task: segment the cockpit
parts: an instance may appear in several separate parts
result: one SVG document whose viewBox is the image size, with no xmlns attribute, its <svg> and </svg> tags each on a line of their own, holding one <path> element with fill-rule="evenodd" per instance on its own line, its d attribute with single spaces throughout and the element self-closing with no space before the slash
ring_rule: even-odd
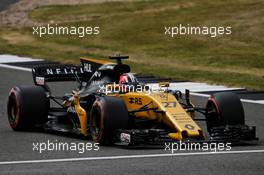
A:
<svg viewBox="0 0 264 175">
<path fill-rule="evenodd" d="M 104 85 L 114 83 L 118 85 L 123 85 L 134 84 L 132 85 L 138 84 L 138 80 L 137 79 L 132 72 L 131 74 L 130 71 L 130 66 L 125 64 L 121 64 L 121 59 L 126 59 L 126 57 L 114 57 L 110 59 L 117 59 L 117 64 L 112 64 L 114 63 L 109 64 L 105 64 L 98 68 L 91 77 L 90 79 L 82 89 L 83 92 L 93 92 L 97 90 Z"/>
</svg>

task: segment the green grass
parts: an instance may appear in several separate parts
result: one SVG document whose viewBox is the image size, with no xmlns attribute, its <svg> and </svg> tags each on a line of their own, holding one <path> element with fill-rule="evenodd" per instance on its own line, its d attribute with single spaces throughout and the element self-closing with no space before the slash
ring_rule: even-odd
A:
<svg viewBox="0 0 264 175">
<path fill-rule="evenodd" d="M 111 2 L 96 4 L 68 6 L 49 6 L 37 8 L 32 11 L 28 14 L 31 19 L 38 23 L 46 24 L 51 23 L 66 26 L 100 26 L 100 35 L 81 38 L 74 36 L 45 36 L 41 38 L 32 35 L 32 28 L 28 27 L 8 28 L 0 28 L 0 53 L 6 53 L 70 62 L 77 63 L 81 56 L 100 58 L 117 53 L 128 54 L 131 58 L 128 62 L 136 72 L 180 79 L 206 82 L 210 83 L 244 87 L 252 89 L 264 90 L 264 43 L 263 30 L 264 2 L 260 0 L 251 1 L 243 0 L 236 0 L 232 1 L 222 0 L 211 1 L 207 0 L 196 1 L 192 0 L 155 0 L 151 1 L 119 2 Z M 176 36 L 172 38 L 164 34 L 164 26 L 178 26 L 179 24 L 195 26 L 232 26 L 232 35 L 225 35 L 214 38 L 207 36 L 190 35 L 184 36 Z"/>
</svg>

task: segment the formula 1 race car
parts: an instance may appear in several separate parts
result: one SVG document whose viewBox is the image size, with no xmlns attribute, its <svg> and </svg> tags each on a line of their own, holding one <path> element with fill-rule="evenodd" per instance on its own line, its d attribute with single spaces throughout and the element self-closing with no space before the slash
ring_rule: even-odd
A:
<svg viewBox="0 0 264 175">
<path fill-rule="evenodd" d="M 228 92 L 217 93 L 211 96 L 204 108 L 198 107 L 193 105 L 190 99 L 190 94 L 187 89 L 184 94 L 180 91 L 169 89 L 169 83 L 165 82 L 159 83 L 159 87 L 155 89 L 148 85 L 138 81 L 134 74 L 130 73 L 130 67 L 122 62 L 128 56 L 114 56 L 109 59 L 114 59 L 118 63 L 106 63 L 85 58 L 81 58 L 81 66 L 65 65 L 40 66 L 32 69 L 33 79 L 36 86 L 21 86 L 13 87 L 9 94 L 7 109 L 10 126 L 16 131 L 32 130 L 38 128 L 49 131 L 72 133 L 86 137 L 91 138 L 96 142 L 104 145 L 115 144 L 134 146 L 141 145 L 161 145 L 165 142 L 189 141 L 206 142 L 250 142 L 256 140 L 256 127 L 245 125 L 244 112 L 241 101 L 235 94 Z M 59 97 L 53 96 L 47 82 L 68 81 L 78 81 L 79 86 L 71 93 Z M 197 120 L 202 120 L 206 122 L 207 129 L 202 129 L 198 124 Z M 198 113 L 202 114 L 203 118 L 195 116 Z"/>
</svg>

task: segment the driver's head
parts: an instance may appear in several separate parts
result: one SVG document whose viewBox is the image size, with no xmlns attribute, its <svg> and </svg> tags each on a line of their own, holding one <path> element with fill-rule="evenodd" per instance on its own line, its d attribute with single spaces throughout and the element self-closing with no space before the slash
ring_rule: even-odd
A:
<svg viewBox="0 0 264 175">
<path fill-rule="evenodd" d="M 119 83 L 120 85 L 125 84 L 134 84 L 138 83 L 138 82 L 135 76 L 131 73 L 123 73 L 125 74 L 121 74 L 119 79 Z"/>
</svg>

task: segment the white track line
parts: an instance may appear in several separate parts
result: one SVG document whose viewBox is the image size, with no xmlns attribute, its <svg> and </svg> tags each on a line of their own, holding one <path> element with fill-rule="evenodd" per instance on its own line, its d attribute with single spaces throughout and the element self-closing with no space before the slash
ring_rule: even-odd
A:
<svg viewBox="0 0 264 175">
<path fill-rule="evenodd" d="M 211 95 L 207 94 L 202 94 L 198 93 L 190 92 L 190 95 L 196 96 L 205 97 L 209 98 Z"/>
<path fill-rule="evenodd" d="M 186 156 L 208 155 L 212 155 L 231 154 L 240 154 L 259 153 L 264 153 L 264 150 L 242 150 L 240 151 L 231 151 L 211 152 L 194 152 L 184 153 L 164 154 L 156 154 L 136 155 L 131 155 L 117 156 L 113 156 L 93 157 L 73 158 L 52 159 L 33 160 L 13 161 L 6 161 L 0 162 L 0 165 L 5 165 L 24 164 L 43 163 L 65 162 L 82 161 L 86 161 L 105 160 L 113 160 L 126 159 L 145 158 L 152 158 L 167 157 Z"/>
<path fill-rule="evenodd" d="M 177 82 L 179 83 L 172 82 L 171 84 L 170 82 L 169 89 L 176 90 L 178 90 L 182 92 L 183 94 L 185 91 L 185 89 L 187 89 L 194 93 L 196 93 L 200 94 L 202 92 L 219 91 L 225 91 L 240 90 L 244 90 L 244 88 L 232 88 L 224 86 L 216 85 L 211 85 L 206 83 L 188 82 Z M 160 88 L 159 87 L 159 83 L 150 83 L 146 84 L 156 89 Z"/>
<path fill-rule="evenodd" d="M 177 83 L 170 83 L 170 88 L 179 90 L 183 92 L 186 90 L 184 89 L 188 89 L 192 92 L 201 92 L 218 91 L 235 90 L 241 90 L 245 88 L 232 88 L 220 85 L 211 85 L 206 83 L 190 82 L 179 82 Z"/>
<path fill-rule="evenodd" d="M 7 55 L 0 55 L 0 63 L 11 63 L 26 62 L 39 61 L 43 61 L 43 59 L 34 59 L 27 57 L 22 57 L 14 55 L 9 55 L 5 54 Z"/>
<path fill-rule="evenodd" d="M 259 104 L 264 104 L 264 100 L 251 100 L 245 99 L 241 99 L 242 102 L 250 103 Z"/>
<path fill-rule="evenodd" d="M 243 99 L 239 99 L 243 102 L 249 103 L 260 104 L 264 104 L 264 100 L 253 100 Z M 194 96 L 207 97 L 207 98 L 211 96 L 207 94 L 193 93 L 191 92 L 190 94 Z"/>
<path fill-rule="evenodd" d="M 31 68 L 27 68 L 15 66 L 8 65 L 4 64 L 0 64 L 0 67 L 11 69 L 13 69 L 18 70 L 31 72 L 33 70 Z"/>
</svg>

